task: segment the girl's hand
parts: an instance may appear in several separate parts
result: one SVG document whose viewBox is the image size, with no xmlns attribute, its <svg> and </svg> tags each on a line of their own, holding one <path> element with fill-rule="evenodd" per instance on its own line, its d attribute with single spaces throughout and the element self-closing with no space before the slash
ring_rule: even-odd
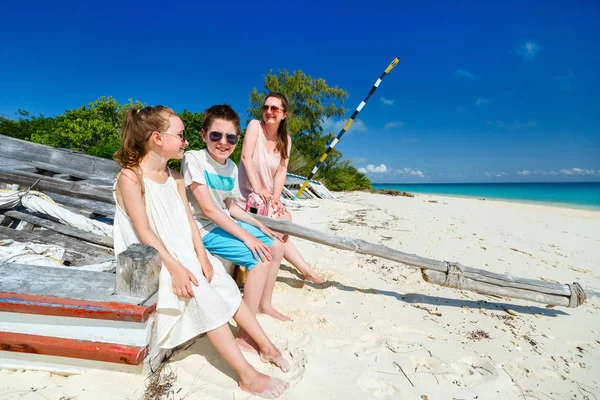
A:
<svg viewBox="0 0 600 400">
<path fill-rule="evenodd" d="M 205 262 L 201 262 L 202 271 L 208 282 L 210 283 L 214 275 L 214 269 L 210 261 L 206 260 Z"/>
<path fill-rule="evenodd" d="M 178 296 L 191 298 L 195 296 L 194 295 L 190 282 L 197 286 L 199 285 L 197 280 L 193 274 L 187 269 L 180 264 L 177 267 L 173 268 L 171 273 L 172 285 L 173 292 Z"/>
<path fill-rule="evenodd" d="M 260 260 L 264 262 L 271 260 L 271 252 L 270 248 L 252 234 L 248 233 L 247 237 L 244 241 L 244 243 L 251 251 L 253 255 L 256 260 Z"/>
<path fill-rule="evenodd" d="M 267 189 L 263 187 L 253 191 L 261 198 L 266 207 L 269 203 L 272 199 L 272 193 Z"/>
<path fill-rule="evenodd" d="M 273 231 L 262 223 L 257 227 L 263 232 L 263 233 L 269 237 L 274 240 L 278 240 L 282 242 L 283 242 L 282 235 Z"/>
</svg>

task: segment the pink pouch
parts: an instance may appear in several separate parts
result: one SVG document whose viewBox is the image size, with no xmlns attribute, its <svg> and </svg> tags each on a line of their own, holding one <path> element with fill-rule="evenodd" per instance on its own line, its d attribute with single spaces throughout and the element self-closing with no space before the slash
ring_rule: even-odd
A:
<svg viewBox="0 0 600 400">
<path fill-rule="evenodd" d="M 265 205 L 263 201 L 260 196 L 255 193 L 249 193 L 246 204 L 245 211 L 250 211 L 251 208 L 255 209 L 257 215 L 270 216 L 271 207 Z"/>
</svg>

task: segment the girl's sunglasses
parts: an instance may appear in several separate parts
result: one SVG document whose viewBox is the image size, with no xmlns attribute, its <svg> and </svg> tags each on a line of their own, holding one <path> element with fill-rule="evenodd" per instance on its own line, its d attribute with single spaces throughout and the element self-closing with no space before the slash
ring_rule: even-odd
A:
<svg viewBox="0 0 600 400">
<path fill-rule="evenodd" d="M 186 132 L 184 131 L 180 131 L 182 132 L 158 132 L 161 134 L 166 134 L 175 135 L 179 136 L 183 143 L 184 142 L 186 141 Z M 148 141 L 152 135 L 152 134 L 154 131 L 147 136 L 146 141 Z"/>
<path fill-rule="evenodd" d="M 264 113 L 269 111 L 273 113 L 274 114 L 279 114 L 279 113 L 284 111 L 283 109 L 276 106 L 263 105 L 262 109 Z"/>
<path fill-rule="evenodd" d="M 211 131 L 209 134 L 209 140 L 213 142 L 220 142 L 224 134 L 221 132 L 215 131 Z M 231 133 L 227 133 L 226 135 L 225 133 L 226 141 L 231 145 L 235 145 L 239 142 L 239 137 L 235 134 Z"/>
</svg>

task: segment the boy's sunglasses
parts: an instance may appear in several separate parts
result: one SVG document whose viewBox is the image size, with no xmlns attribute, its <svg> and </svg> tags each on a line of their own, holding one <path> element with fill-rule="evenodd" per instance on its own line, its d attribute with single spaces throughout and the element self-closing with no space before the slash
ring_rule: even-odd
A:
<svg viewBox="0 0 600 400">
<path fill-rule="evenodd" d="M 215 131 L 211 131 L 208 136 L 209 136 L 210 141 L 215 142 L 220 142 L 224 134 L 221 132 Z M 227 133 L 226 135 L 225 133 L 226 141 L 231 145 L 235 145 L 239 142 L 239 137 L 235 134 L 231 133 Z"/>
<path fill-rule="evenodd" d="M 284 111 L 283 109 L 276 106 L 263 105 L 262 109 L 264 113 L 265 112 L 268 112 L 269 110 L 274 114 L 279 114 L 279 113 Z"/>
</svg>

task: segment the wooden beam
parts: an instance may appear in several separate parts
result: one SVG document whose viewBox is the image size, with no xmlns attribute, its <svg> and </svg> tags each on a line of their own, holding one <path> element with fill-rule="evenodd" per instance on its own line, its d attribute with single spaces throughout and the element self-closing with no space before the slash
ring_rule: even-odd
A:
<svg viewBox="0 0 600 400">
<path fill-rule="evenodd" d="M 68 357 L 74 358 L 109 362 L 133 365 L 138 365 L 143 361 L 147 354 L 148 348 L 100 342 L 89 341 L 16 333 L 0 332 L 0 350 L 6 351 Z"/>
<path fill-rule="evenodd" d="M 111 204 L 114 204 L 112 192 L 112 188 L 108 186 L 104 186 L 92 185 L 83 181 L 76 182 L 48 177 L 25 171 L 19 171 L 0 166 L 0 182 L 11 183 L 28 187 L 37 182 L 34 189 L 40 191 L 44 191 L 71 196 L 77 198 L 95 200 Z"/>
<path fill-rule="evenodd" d="M 0 239 L 11 239 L 23 243 L 34 243 L 58 245 L 65 248 L 65 260 L 70 262 L 73 267 L 90 264 L 95 264 L 106 259 L 114 257 L 114 253 L 112 249 L 91 244 L 51 231 L 45 231 L 53 233 L 50 235 L 42 235 L 38 232 L 31 232 L 19 231 L 2 226 L 0 226 Z"/>
<path fill-rule="evenodd" d="M 97 319 L 136 322 L 146 322 L 156 308 L 156 303 L 147 306 L 143 306 L 113 302 L 79 300 L 60 297 L 7 292 L 0 292 L 0 311 L 5 312 L 72 317 Z"/>
<path fill-rule="evenodd" d="M 12 210 L 4 213 L 7 216 L 16 219 L 28 222 L 34 225 L 43 227 L 60 233 L 69 236 L 89 242 L 111 248 L 113 248 L 113 238 L 105 236 L 102 236 L 90 233 L 71 227 L 54 222 L 39 217 Z"/>
<path fill-rule="evenodd" d="M 97 201 L 85 199 L 74 198 L 70 196 L 57 194 L 53 193 L 47 193 L 47 195 L 57 203 L 71 206 L 72 207 L 94 213 L 95 214 L 109 217 L 113 217 L 115 213 L 115 205 L 104 202 Z"/>
</svg>

